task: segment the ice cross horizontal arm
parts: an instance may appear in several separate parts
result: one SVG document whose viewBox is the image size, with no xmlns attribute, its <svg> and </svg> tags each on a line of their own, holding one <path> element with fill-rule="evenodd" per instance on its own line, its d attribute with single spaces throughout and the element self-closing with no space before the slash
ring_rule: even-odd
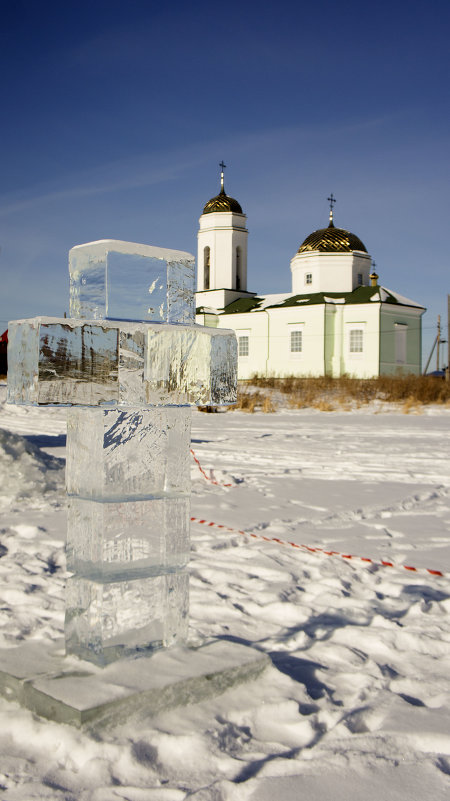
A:
<svg viewBox="0 0 450 801">
<path fill-rule="evenodd" d="M 72 573 L 66 592 L 66 651 L 101 664 L 129 654 L 170 645 L 187 637 L 188 613 L 189 499 L 190 406 L 228 404 L 236 401 L 237 346 L 234 333 L 194 325 L 194 259 L 190 254 L 115 240 L 104 240 L 72 248 L 69 255 L 71 319 L 38 317 L 9 323 L 8 401 L 26 405 L 68 405 L 68 414 L 66 485 L 69 499 L 67 547 L 67 566 Z"/>
<path fill-rule="evenodd" d="M 234 403 L 236 399 L 236 339 L 233 332 L 192 325 L 172 325 L 150 323 L 37 317 L 26 320 L 14 321 L 9 324 L 9 352 L 8 399 L 10 403 L 30 405 L 46 405 L 50 404 L 104 406 L 219 405 Z"/>
</svg>

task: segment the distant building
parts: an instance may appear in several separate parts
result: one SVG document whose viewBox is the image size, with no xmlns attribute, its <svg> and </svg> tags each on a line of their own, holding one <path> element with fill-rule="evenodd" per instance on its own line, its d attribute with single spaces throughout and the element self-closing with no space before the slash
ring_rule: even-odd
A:
<svg viewBox="0 0 450 801">
<path fill-rule="evenodd" d="M 279 376 L 338 376 L 347 375 L 365 378 L 384 374 L 421 372 L 421 317 L 425 310 L 423 306 L 380 285 L 370 256 L 363 242 L 354 234 L 334 226 L 332 205 L 336 201 L 331 194 L 329 224 L 306 237 L 291 261 L 292 291 L 287 294 L 260 295 L 247 291 L 247 238 L 246 217 L 239 203 L 225 193 L 222 164 L 220 192 L 205 205 L 200 221 L 198 244 L 197 322 L 208 326 L 234 329 L 238 338 L 239 378 L 246 379 L 255 374 Z"/>
</svg>

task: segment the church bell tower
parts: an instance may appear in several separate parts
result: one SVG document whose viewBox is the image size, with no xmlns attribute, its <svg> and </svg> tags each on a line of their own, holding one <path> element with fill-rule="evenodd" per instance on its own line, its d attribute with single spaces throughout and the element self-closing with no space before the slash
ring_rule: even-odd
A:
<svg viewBox="0 0 450 801">
<path fill-rule="evenodd" d="M 197 303 L 222 308 L 237 297 L 253 294 L 247 292 L 247 243 L 248 231 L 246 227 L 246 216 L 237 200 L 227 195 L 224 188 L 224 170 L 226 165 L 221 161 L 220 193 L 207 202 L 199 221 L 197 273 Z"/>
</svg>

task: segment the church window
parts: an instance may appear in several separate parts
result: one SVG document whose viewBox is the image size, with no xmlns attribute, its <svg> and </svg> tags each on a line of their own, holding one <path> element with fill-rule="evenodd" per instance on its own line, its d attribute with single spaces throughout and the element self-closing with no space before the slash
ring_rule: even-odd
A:
<svg viewBox="0 0 450 801">
<path fill-rule="evenodd" d="M 407 331 L 408 325 L 401 323 L 394 323 L 395 339 L 395 360 L 397 364 L 405 364 L 407 360 Z"/>
<path fill-rule="evenodd" d="M 358 286 L 362 286 L 363 284 L 363 274 L 359 273 L 357 275 L 357 282 Z"/>
<path fill-rule="evenodd" d="M 306 273 L 305 276 L 305 285 L 311 285 L 312 283 L 312 273 Z"/>
<path fill-rule="evenodd" d="M 210 247 L 208 246 L 204 248 L 204 290 L 210 290 Z"/>
<path fill-rule="evenodd" d="M 350 353 L 363 353 L 363 329 L 352 329 L 349 333 L 349 349 Z"/>
<path fill-rule="evenodd" d="M 238 245 L 238 247 L 236 247 L 236 289 L 239 290 L 241 289 L 241 249 Z"/>
<path fill-rule="evenodd" d="M 291 353 L 302 353 L 302 330 L 294 330 L 290 332 L 290 349 Z"/>
<path fill-rule="evenodd" d="M 249 336 L 239 336 L 238 341 L 238 349 L 239 357 L 245 357 L 249 355 Z"/>
</svg>

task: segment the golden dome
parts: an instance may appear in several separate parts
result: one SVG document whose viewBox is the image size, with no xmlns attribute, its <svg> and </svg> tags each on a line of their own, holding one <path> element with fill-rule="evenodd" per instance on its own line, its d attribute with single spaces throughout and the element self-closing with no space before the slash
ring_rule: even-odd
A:
<svg viewBox="0 0 450 801">
<path fill-rule="evenodd" d="M 207 202 L 203 210 L 203 214 L 218 212 L 232 212 L 242 214 L 242 209 L 238 201 L 227 195 L 224 190 L 223 185 L 220 192 L 220 193 Z"/>
<path fill-rule="evenodd" d="M 302 253 L 314 251 L 327 252 L 331 253 L 342 252 L 362 251 L 367 253 L 367 249 L 359 238 L 355 235 L 343 229 L 335 228 L 332 218 L 330 220 L 329 227 L 315 231 L 308 236 L 299 248 L 298 253 Z"/>
</svg>

